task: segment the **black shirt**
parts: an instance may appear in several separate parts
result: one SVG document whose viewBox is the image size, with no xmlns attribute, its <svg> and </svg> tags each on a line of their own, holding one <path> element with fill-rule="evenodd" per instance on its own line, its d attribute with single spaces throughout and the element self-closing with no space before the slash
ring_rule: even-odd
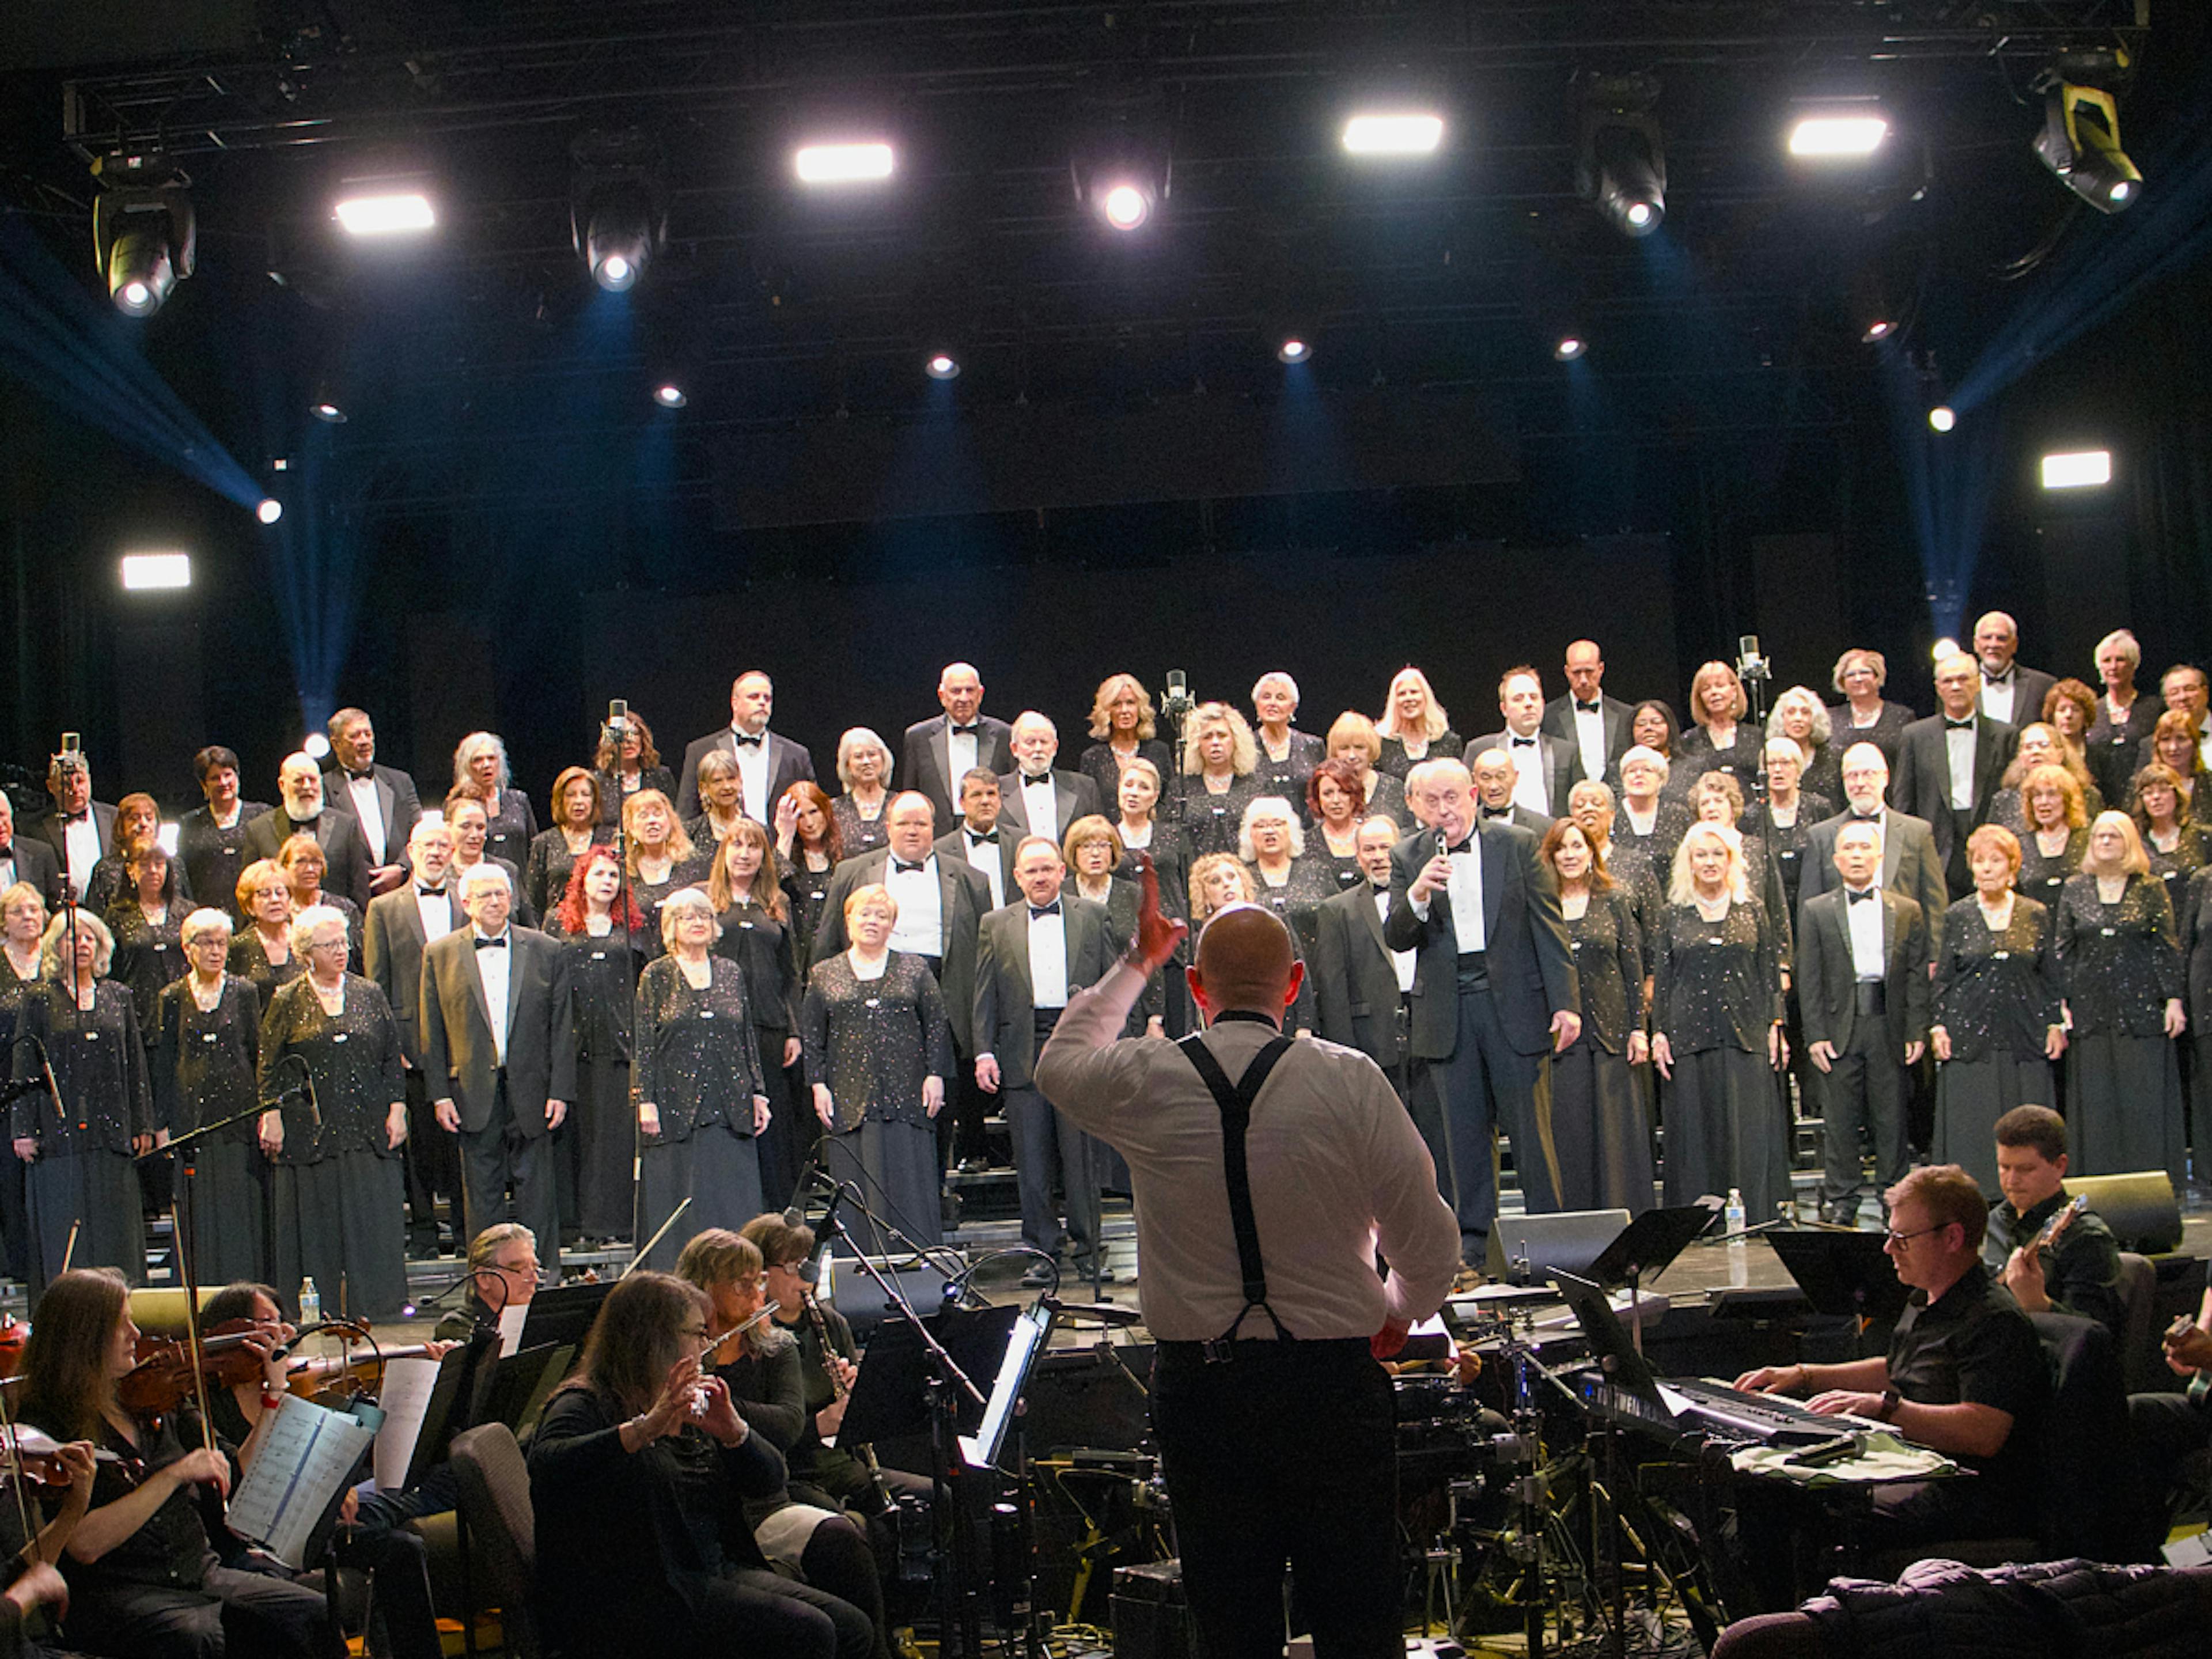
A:
<svg viewBox="0 0 2212 1659">
<path fill-rule="evenodd" d="M 1909 1402 L 1931 1406 L 1976 1403 L 2003 1411 L 2013 1418 L 2013 1426 L 1998 1454 L 1985 1459 L 1959 1455 L 1956 1461 L 1990 1483 L 1990 1497 L 2004 1501 L 2029 1502 L 2037 1473 L 2034 1440 L 2050 1389 L 2047 1364 L 2035 1328 L 2008 1291 L 1977 1261 L 1942 1296 L 1929 1303 L 1917 1291 L 1894 1329 L 1887 1357 L 1891 1384 Z"/>
<path fill-rule="evenodd" d="M 2040 1252 L 2052 1312 L 2097 1321 L 2118 1340 L 2123 1336 L 2124 1313 L 2119 1290 L 2120 1265 L 2118 1242 L 2106 1224 L 2091 1210 L 2084 1210 L 2072 1218 L 2056 1244 Z M 1983 1255 L 1992 1273 L 2000 1273 L 2012 1250 L 2031 1243 L 2069 1197 L 2063 1189 L 2022 1214 L 2003 1199 L 1991 1205 Z"/>
</svg>

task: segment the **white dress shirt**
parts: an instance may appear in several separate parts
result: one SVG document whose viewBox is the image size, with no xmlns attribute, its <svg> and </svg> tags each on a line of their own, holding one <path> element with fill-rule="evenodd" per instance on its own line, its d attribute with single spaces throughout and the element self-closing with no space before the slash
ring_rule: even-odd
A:
<svg viewBox="0 0 2212 1659">
<path fill-rule="evenodd" d="M 739 740 L 744 734 L 732 725 L 734 756 L 740 771 L 743 811 L 758 823 L 769 824 L 773 803 L 769 800 L 769 749 L 770 741 L 764 728 L 758 744 Z"/>
<path fill-rule="evenodd" d="M 926 856 L 918 870 L 897 871 L 896 854 L 885 863 L 884 883 L 899 908 L 889 945 L 890 949 L 941 959 L 945 950 L 942 926 L 942 895 L 934 853 Z"/>
<path fill-rule="evenodd" d="M 1855 902 L 1850 897 L 1853 889 L 1844 888 L 1844 904 L 1856 980 L 1864 982 L 1881 981 L 1885 976 L 1883 939 L 1884 906 L 1875 884 L 1859 890 L 1874 894 L 1873 898 Z"/>
<path fill-rule="evenodd" d="M 357 820 L 370 852 L 372 864 L 386 865 L 387 830 L 374 776 L 359 780 L 349 775 L 344 776 L 345 786 L 355 809 Z"/>
<path fill-rule="evenodd" d="M 1024 774 L 1018 786 L 1024 805 L 1030 834 L 1048 838 L 1058 843 L 1060 827 L 1057 824 L 1055 792 L 1051 774 L 1048 771 L 1042 782 L 1030 782 Z"/>
<path fill-rule="evenodd" d="M 1606 769 L 1606 748 L 1602 700 L 1594 710 L 1586 711 L 1577 700 L 1571 700 L 1577 745 L 1585 777 L 1593 781 L 1602 780 Z"/>
<path fill-rule="evenodd" d="M 1410 994 L 1413 985 L 1416 951 L 1409 949 L 1389 952 L 1401 995 Z M 1378 888 L 1373 892 L 1378 921 L 1387 923 L 1389 904 L 1389 891 L 1388 888 Z"/>
<path fill-rule="evenodd" d="M 1525 738 L 1508 733 L 1507 750 L 1517 770 L 1511 798 L 1515 804 L 1540 815 L 1551 816 L 1545 765 L 1540 738 L 1534 735 Z"/>
<path fill-rule="evenodd" d="M 969 864 L 985 878 L 991 891 L 991 908 L 1001 908 L 1006 902 L 1004 888 L 1004 866 L 1001 856 L 1001 845 L 999 842 L 976 840 L 969 825 L 963 820 L 960 830 Z M 1003 836 L 1006 832 L 1002 830 L 995 832 Z"/>
<path fill-rule="evenodd" d="M 90 874 L 101 856 L 96 824 L 88 806 L 81 817 L 68 822 L 64 827 L 64 872 L 76 894 L 81 897 L 85 894 Z"/>
<path fill-rule="evenodd" d="M 1977 733 L 1974 730 L 1946 727 L 1945 735 L 1949 781 L 1949 805 L 1957 811 L 1970 811 L 1973 807 L 1974 761 Z"/>
<path fill-rule="evenodd" d="M 448 890 L 441 888 L 433 896 L 426 896 L 418 884 L 413 886 L 426 944 L 443 938 L 453 927 L 453 908 Z"/>
<path fill-rule="evenodd" d="M 1065 907 L 1058 913 L 1038 916 L 1030 909 L 1027 924 L 1032 1007 L 1038 1009 L 1063 1009 L 1069 998 Z"/>
<path fill-rule="evenodd" d="M 485 997 L 488 1021 L 493 1036 L 496 1061 L 503 1068 L 507 1060 L 509 990 L 513 949 L 513 930 L 510 927 L 501 937 L 506 942 L 500 947 L 472 947 Z M 471 929 L 476 939 L 489 939 L 480 929 Z"/>
<path fill-rule="evenodd" d="M 1479 831 L 1470 836 L 1468 850 L 1450 853 L 1451 879 L 1447 889 L 1458 954 L 1466 955 L 1486 951 L 1486 927 Z M 1413 900 L 1409 896 L 1409 902 L 1415 914 L 1425 921 L 1431 903 L 1429 899 Z"/>
<path fill-rule="evenodd" d="M 953 799 L 957 801 L 961 792 L 961 781 L 967 772 L 975 769 L 979 763 L 979 737 L 975 731 L 964 732 L 955 730 L 948 720 L 947 731 L 949 775 L 947 781 Z"/>
<path fill-rule="evenodd" d="M 2017 681 L 2016 665 L 2001 678 L 1992 679 L 1984 672 L 1980 686 L 1979 704 L 1982 714 L 1987 718 L 2013 724 Z"/>
</svg>

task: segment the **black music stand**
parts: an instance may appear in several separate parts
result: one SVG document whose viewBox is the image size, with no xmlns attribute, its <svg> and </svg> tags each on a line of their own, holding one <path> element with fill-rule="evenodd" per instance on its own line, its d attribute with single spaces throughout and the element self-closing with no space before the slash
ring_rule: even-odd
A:
<svg viewBox="0 0 2212 1659">
<path fill-rule="evenodd" d="M 1886 1235 L 1881 1232 L 1777 1229 L 1765 1235 L 1783 1264 L 1818 1314 L 1852 1319 L 1860 1338 L 1875 1322 L 1893 1323 L 1907 1306 L 1910 1291 L 1898 1278 L 1885 1249 Z"/>
<path fill-rule="evenodd" d="M 566 1344 L 580 1350 L 616 1279 L 564 1284 L 538 1290 L 528 1304 L 523 1328 L 516 1345 L 518 1350 L 550 1343 Z"/>
<path fill-rule="evenodd" d="M 932 1373 L 930 1358 L 912 1328 L 899 1319 L 887 1319 L 875 1329 L 855 1377 L 839 1433 L 840 1441 L 865 1444 L 929 1434 L 932 1425 L 927 1385 Z M 925 1319 L 924 1323 L 968 1375 L 996 1376 L 1020 1308 L 1012 1304 L 981 1310 L 946 1309 Z M 963 1395 L 957 1399 L 959 1432 L 971 1435 L 981 1424 L 987 1404 Z"/>
<path fill-rule="evenodd" d="M 1601 1288 L 1626 1287 L 1631 1294 L 1630 1328 L 1635 1349 L 1640 1356 L 1644 1346 L 1639 1293 L 1643 1277 L 1658 1278 L 1690 1243 L 1708 1231 L 1719 1212 L 1710 1203 L 1700 1202 L 1685 1206 L 1650 1210 L 1634 1218 L 1591 1263 L 1586 1277 Z"/>
</svg>

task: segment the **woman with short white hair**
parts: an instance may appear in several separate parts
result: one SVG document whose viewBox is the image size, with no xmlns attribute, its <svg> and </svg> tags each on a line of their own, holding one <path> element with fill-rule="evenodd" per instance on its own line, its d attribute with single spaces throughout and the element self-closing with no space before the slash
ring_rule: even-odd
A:
<svg viewBox="0 0 2212 1659">
<path fill-rule="evenodd" d="M 453 787 L 483 800 L 487 817 L 486 856 L 503 859 L 520 871 L 527 859 L 530 844 L 538 833 L 539 826 L 527 793 L 512 785 L 509 763 L 501 738 L 481 730 L 466 735 L 455 749 Z"/>
<path fill-rule="evenodd" d="M 1843 799 L 1839 754 L 1832 744 L 1832 721 L 1829 712 L 1816 691 L 1800 684 L 1790 688 L 1777 697 L 1766 725 L 1766 738 L 1771 739 L 1786 737 L 1796 744 L 1803 757 L 1799 781 L 1804 791 L 1833 803 Z"/>
<path fill-rule="evenodd" d="M 1263 793 L 1297 802 L 1304 799 L 1310 777 L 1327 754 L 1322 737 L 1297 730 L 1291 725 L 1299 707 L 1300 695 L 1296 681 L 1286 672 L 1273 671 L 1262 674 L 1251 690 L 1255 738 L 1258 751 L 1255 772 L 1255 786 Z"/>
<path fill-rule="evenodd" d="M 70 1257 L 72 1265 L 116 1265 L 135 1285 L 144 1277 L 143 1202 L 133 1155 L 151 1148 L 153 1121 L 149 1074 L 137 1015 L 130 991 L 106 977 L 113 952 L 113 937 L 97 915 L 78 908 L 53 916 L 41 939 L 40 982 L 24 988 L 15 1015 L 13 1073 L 18 1083 L 43 1079 L 42 1066 L 51 1066 L 58 1101 L 42 1087 L 19 1097 L 12 1106 L 14 1151 L 26 1169 L 30 1288 L 33 1302 Z"/>
<path fill-rule="evenodd" d="M 407 1298 L 403 1148 L 408 1124 L 398 1030 L 384 993 L 373 981 L 348 971 L 348 920 L 333 907 L 317 905 L 299 912 L 291 923 L 291 950 L 307 969 L 273 994 L 259 1035 L 257 1079 L 261 1100 L 279 1103 L 290 1090 L 310 1089 L 316 1113 L 271 1106 L 259 1117 L 259 1141 L 270 1158 L 270 1282 L 289 1294 L 313 1277 L 327 1316 L 383 1320 L 394 1318 Z"/>
<path fill-rule="evenodd" d="M 2107 799 L 2116 803 L 2126 800 L 2128 782 L 2139 765 L 2138 753 L 2152 734 L 2166 706 L 2158 696 L 2138 690 L 2136 681 L 2141 661 L 2141 648 L 2131 631 L 2123 629 L 2108 633 L 2095 647 L 2094 659 L 2103 690 L 2083 742 L 2088 763 Z"/>
<path fill-rule="evenodd" d="M 258 992 L 251 981 L 225 970 L 233 925 L 225 911 L 201 908 L 185 916 L 179 931 L 186 974 L 161 991 L 148 1032 L 155 1118 L 175 1138 L 226 1120 L 237 1121 L 195 1144 L 192 1157 L 192 1247 L 198 1274 L 203 1283 L 264 1282 L 270 1278 L 267 1235 L 268 1166 L 252 1112 L 260 1099 L 258 1080 L 260 1012 Z"/>
<path fill-rule="evenodd" d="M 835 770 L 845 791 L 831 803 L 845 855 L 850 857 L 885 846 L 888 836 L 882 819 L 890 799 L 895 760 L 884 740 L 871 728 L 858 726 L 845 732 L 839 740 Z"/>
<path fill-rule="evenodd" d="M 1682 836 L 1695 816 L 1686 799 L 1667 792 L 1672 768 L 1666 756 L 1640 742 L 1624 752 L 1617 766 L 1622 790 L 1612 838 L 1620 848 L 1648 863 L 1664 887 Z"/>
<path fill-rule="evenodd" d="M 1856 647 L 1845 651 L 1836 662 L 1831 684 L 1844 701 L 1829 708 L 1833 740 L 1840 752 L 1856 742 L 1870 742 L 1881 750 L 1893 772 L 1897 769 L 1902 750 L 1904 729 L 1916 718 L 1911 708 L 1884 700 L 1881 693 L 1887 680 L 1887 661 L 1880 652 Z"/>
<path fill-rule="evenodd" d="M 1310 957 L 1314 951 L 1319 905 L 1340 890 L 1328 860 L 1307 855 L 1304 836 L 1297 813 L 1286 798 L 1262 795 L 1248 805 L 1240 824 L 1238 854 L 1251 873 L 1256 902 L 1273 910 L 1291 929 L 1302 957 Z"/>
</svg>

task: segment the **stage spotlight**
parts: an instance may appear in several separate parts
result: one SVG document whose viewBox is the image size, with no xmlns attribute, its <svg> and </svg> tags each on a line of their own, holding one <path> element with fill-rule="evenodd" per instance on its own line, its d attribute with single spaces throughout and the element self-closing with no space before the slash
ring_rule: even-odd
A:
<svg viewBox="0 0 2212 1659">
<path fill-rule="evenodd" d="M 807 185 L 830 185 L 878 181 L 891 177 L 896 161 L 890 144 L 880 142 L 806 145 L 798 149 L 793 160 L 798 180 Z"/>
<path fill-rule="evenodd" d="M 1837 108 L 1809 112 L 1799 117 L 1790 130 L 1787 149 L 1792 157 L 1813 161 L 1861 161 L 1871 156 L 1881 145 L 1890 131 L 1887 118 L 1876 108 Z"/>
<path fill-rule="evenodd" d="M 1346 121 L 1340 137 L 1345 151 L 1354 155 L 1399 156 L 1428 155 L 1438 149 L 1443 133 L 1443 118 L 1431 113 L 1376 113 L 1355 115 Z"/>
<path fill-rule="evenodd" d="M 1577 159 L 1577 191 L 1627 236 L 1642 237 L 1657 230 L 1665 217 L 1666 168 L 1663 140 L 1652 111 L 1660 90 L 1656 77 L 1642 74 L 1595 78 L 1586 89 Z"/>
<path fill-rule="evenodd" d="M 681 387 L 672 382 L 662 384 L 656 388 L 653 395 L 657 404 L 665 409 L 679 410 L 686 406 L 688 399 Z"/>
<path fill-rule="evenodd" d="M 191 580 L 191 561 L 187 553 L 173 551 L 122 555 L 120 561 L 121 586 L 128 591 L 169 590 L 188 588 Z"/>
<path fill-rule="evenodd" d="M 1954 428 L 1957 416 L 1954 410 L 1948 404 L 1938 404 L 1930 408 L 1927 416 L 1927 422 L 1931 429 L 1939 434 L 1948 434 Z"/>
<path fill-rule="evenodd" d="M 2047 88 L 2045 122 L 2033 145 L 2039 160 L 2065 185 L 2089 205 L 2107 215 L 2125 210 L 2142 192 L 2142 175 L 2121 147 L 2118 119 L 2114 96 L 2108 92 L 2057 80 Z"/>
<path fill-rule="evenodd" d="M 196 222 L 185 176 L 156 153 L 101 158 L 94 164 L 93 171 L 106 186 L 94 200 L 94 252 L 115 305 L 126 314 L 143 318 L 159 311 L 178 281 L 191 276 L 195 264 Z"/>
<path fill-rule="evenodd" d="M 281 519 L 283 510 L 282 503 L 274 497 L 266 497 L 260 501 L 256 509 L 256 517 L 264 526 L 272 526 Z"/>
<path fill-rule="evenodd" d="M 321 732 L 311 732 L 303 738 L 301 751 L 319 761 L 327 757 L 331 751 L 331 743 L 326 734 Z"/>
<path fill-rule="evenodd" d="M 941 381 L 949 381 L 957 378 L 962 371 L 958 360 L 950 352 L 940 351 L 931 356 L 925 364 L 926 374 L 932 379 Z"/>
<path fill-rule="evenodd" d="M 319 399 L 310 406 L 310 412 L 318 421 L 332 425 L 345 423 L 349 416 L 339 405 L 326 398 Z"/>
<path fill-rule="evenodd" d="M 1097 210 L 1108 225 L 1119 231 L 1133 231 L 1141 227 L 1150 217 L 1153 204 L 1151 194 L 1139 183 L 1126 180 L 1109 185 L 1097 198 Z"/>
<path fill-rule="evenodd" d="M 336 204 L 333 212 L 342 228 L 356 238 L 370 238 L 421 232 L 434 228 L 437 217 L 428 197 L 417 189 L 376 189 L 370 181 L 355 181 Z"/>
<path fill-rule="evenodd" d="M 1939 662 L 1960 653 L 1960 647 L 1954 639 L 1946 636 L 1936 640 L 1931 649 L 1931 659 Z"/>
<path fill-rule="evenodd" d="M 1566 333 L 1559 337 L 1552 350 L 1555 359 L 1561 362 L 1571 362 L 1584 356 L 1588 348 L 1588 342 L 1578 334 Z"/>
<path fill-rule="evenodd" d="M 1864 323 L 1860 336 L 1863 343 L 1873 343 L 1887 337 L 1895 331 L 1896 323 L 1887 316 L 1878 316 Z"/>
<path fill-rule="evenodd" d="M 2112 477 L 2112 456 L 2108 450 L 2045 453 L 2041 459 L 2041 486 L 2048 490 L 2100 487 L 2110 483 Z"/>
<path fill-rule="evenodd" d="M 1311 344 L 1303 338 L 1294 336 L 1284 339 L 1279 347 L 1277 354 L 1279 361 L 1286 364 L 1302 363 L 1310 360 L 1312 351 Z"/>
<path fill-rule="evenodd" d="M 605 292 L 623 293 L 634 286 L 666 239 L 667 192 L 660 173 L 660 149 L 653 137 L 635 128 L 611 131 L 594 131 L 580 135 L 570 146 L 575 167 L 570 194 L 572 240 L 595 282 Z"/>
</svg>

